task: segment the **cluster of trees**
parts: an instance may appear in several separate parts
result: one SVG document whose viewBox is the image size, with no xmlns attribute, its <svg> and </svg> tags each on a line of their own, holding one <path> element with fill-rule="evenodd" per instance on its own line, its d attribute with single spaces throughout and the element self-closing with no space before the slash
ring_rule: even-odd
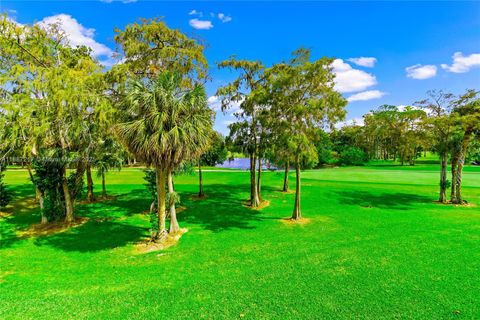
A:
<svg viewBox="0 0 480 320">
<path fill-rule="evenodd" d="M 199 197 L 204 197 L 202 171 L 202 165 L 215 165 L 225 160 L 227 151 L 223 137 L 213 130 L 214 113 L 208 106 L 204 85 L 208 72 L 203 43 L 167 26 L 161 19 L 142 20 L 115 31 L 119 62 L 107 71 L 92 55 L 91 49 L 83 46 L 72 47 L 59 25 L 19 25 L 3 15 L 0 19 L 0 127 L 0 157 L 2 161 L 19 162 L 27 168 L 35 189 L 43 223 L 61 220 L 70 223 L 75 221 L 75 202 L 81 197 L 86 176 L 86 200 L 95 201 L 92 172 L 94 168 L 102 181 L 102 196 L 107 197 L 105 175 L 110 169 L 120 168 L 126 159 L 133 158 L 153 168 L 154 196 L 152 238 L 158 240 L 179 231 L 175 207 L 179 197 L 174 188 L 173 177 L 186 163 L 198 165 L 199 174 Z M 251 160 L 251 207 L 261 205 L 261 161 L 268 158 L 284 165 L 286 171 L 284 191 L 288 191 L 288 170 L 291 164 L 296 168 L 297 188 L 293 219 L 300 219 L 300 170 L 303 165 L 317 161 L 316 145 L 318 129 L 330 126 L 344 117 L 346 101 L 334 88 L 331 58 L 311 61 L 309 50 L 299 49 L 290 59 L 267 68 L 261 62 L 232 59 L 219 63 L 219 67 L 235 70 L 239 78 L 218 90 L 223 110 L 228 109 L 232 102 L 239 102 L 242 110 L 236 114 L 238 120 L 231 128 L 230 143 L 248 154 Z M 167 232 L 167 215 L 171 219 Z"/>
<path fill-rule="evenodd" d="M 461 191 L 463 167 L 466 161 L 479 162 L 480 112 L 480 104 L 479 93 L 474 90 L 468 90 L 459 96 L 441 91 L 427 91 L 427 98 L 417 102 L 412 106 L 397 106 L 385 105 L 364 115 L 364 125 L 355 124 L 343 127 L 324 135 L 323 142 L 318 148 L 323 163 L 361 164 L 370 160 L 389 160 L 398 161 L 402 166 L 406 163 L 414 165 L 416 160 L 422 153 L 433 152 L 439 155 L 441 172 L 439 202 L 447 203 L 447 189 L 451 186 L 450 202 L 456 204 L 465 203 Z M 451 183 L 447 178 L 447 164 L 451 163 Z"/>
<path fill-rule="evenodd" d="M 474 90 L 469 90 L 464 94 L 457 97 L 450 93 L 445 93 L 441 91 L 432 91 L 428 93 L 428 98 L 417 103 L 425 110 L 428 110 L 425 125 L 431 134 L 431 140 L 433 149 L 439 154 L 441 163 L 440 188 L 440 192 L 439 201 L 443 203 L 447 201 L 446 191 L 449 185 L 451 185 L 451 203 L 457 204 L 461 204 L 465 202 L 462 196 L 462 174 L 464 166 L 472 140 L 480 137 L 480 100 L 478 96 L 478 92 Z M 452 181 L 449 183 L 447 179 L 447 163 L 449 155 L 451 159 L 451 171 Z"/>
<path fill-rule="evenodd" d="M 212 134 L 213 114 L 207 105 L 206 94 L 202 82 L 206 74 L 207 64 L 203 54 L 203 45 L 176 30 L 170 30 L 162 20 L 144 20 L 117 31 L 115 39 L 124 59 L 108 71 L 93 58 L 91 50 L 85 46 L 72 47 L 58 25 L 40 26 L 20 26 L 4 16 L 0 18 L 0 124 L 2 128 L 0 143 L 2 163 L 8 160 L 26 165 L 35 188 L 42 215 L 42 223 L 63 219 L 70 224 L 75 220 L 74 204 L 81 194 L 86 175 L 88 201 L 94 201 L 92 167 L 102 179 L 102 196 L 107 196 L 105 175 L 110 169 L 120 168 L 124 160 L 130 156 L 156 168 L 159 190 L 158 225 L 153 235 L 156 239 L 166 236 L 165 208 L 166 188 L 168 183 L 170 194 L 174 194 L 171 173 L 181 162 L 196 159 L 208 149 Z M 172 233 L 178 230 L 174 208 L 170 210 Z"/>
<path fill-rule="evenodd" d="M 237 72 L 238 77 L 230 83 L 218 89 L 217 94 L 222 100 L 222 109 L 227 110 L 233 102 L 240 103 L 240 111 L 235 113 L 237 121 L 230 126 L 230 142 L 250 157 L 250 205 L 257 208 L 262 203 L 261 188 L 262 159 L 270 159 L 275 163 L 285 166 L 284 191 L 288 191 L 288 176 L 290 165 L 294 165 L 296 178 L 296 193 L 292 220 L 301 219 L 300 196 L 301 184 L 300 173 L 305 164 L 318 163 L 318 156 L 315 145 L 319 138 L 319 130 L 333 127 L 336 122 L 344 118 L 346 101 L 334 88 L 334 75 L 332 71 L 332 59 L 324 58 L 311 62 L 309 50 L 301 48 L 293 53 L 291 59 L 266 67 L 259 61 L 238 60 L 233 57 L 219 64 L 219 68 L 228 68 Z"/>
<path fill-rule="evenodd" d="M 58 24 L 21 26 L 3 16 L 0 20 L 0 162 L 17 156 L 27 168 L 35 189 L 40 208 L 42 223 L 63 219 L 70 224 L 75 220 L 75 201 L 81 196 L 86 175 L 86 199 L 94 202 L 93 167 L 102 181 L 102 196 L 107 197 L 105 174 L 112 169 L 120 169 L 126 160 L 132 158 L 154 169 L 147 177 L 154 200 L 152 207 L 152 239 L 159 240 L 179 230 L 175 206 L 179 199 L 174 187 L 174 173 L 183 170 L 186 164 L 199 166 L 199 197 L 204 197 L 202 165 L 212 166 L 224 161 L 227 155 L 226 144 L 222 136 L 213 130 L 214 113 L 208 106 L 204 84 L 208 79 L 208 65 L 204 55 L 204 43 L 168 27 L 161 19 L 143 20 L 114 31 L 119 62 L 107 71 L 92 55 L 91 49 L 83 46 L 72 47 Z M 458 97 L 442 92 L 430 92 L 427 99 L 418 103 L 418 107 L 383 106 L 365 116 L 365 126 L 346 126 L 337 131 L 334 124 L 344 119 L 347 101 L 334 89 L 333 59 L 323 58 L 312 61 L 309 50 L 301 48 L 294 52 L 290 59 L 268 66 L 259 61 L 240 60 L 234 57 L 219 63 L 218 67 L 232 70 L 238 77 L 216 91 L 226 112 L 234 103 L 240 106 L 227 141 L 232 149 L 246 153 L 250 159 L 250 206 L 256 208 L 262 205 L 262 163 L 267 160 L 285 168 L 283 191 L 289 191 L 288 175 L 291 167 L 295 168 L 296 188 L 292 220 L 301 219 L 301 169 L 336 161 L 349 165 L 360 164 L 370 159 L 391 159 L 413 164 L 419 152 L 434 149 L 440 156 L 442 165 L 440 201 L 445 203 L 447 186 L 446 167 L 449 155 L 452 163 L 451 202 L 462 203 L 461 188 L 463 166 L 470 146 L 479 144 L 472 138 L 479 135 L 479 101 L 475 90 Z M 9 197 L 0 174 L 1 206 L 7 204 Z M 171 222 L 167 232 L 167 215 Z"/>
</svg>

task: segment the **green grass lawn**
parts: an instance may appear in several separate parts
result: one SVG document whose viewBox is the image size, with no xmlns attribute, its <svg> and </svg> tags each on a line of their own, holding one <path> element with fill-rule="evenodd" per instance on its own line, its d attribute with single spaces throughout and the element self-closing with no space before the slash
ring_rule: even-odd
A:
<svg viewBox="0 0 480 320">
<path fill-rule="evenodd" d="M 126 169 L 119 173 L 110 173 L 107 178 L 109 193 L 118 197 L 108 202 L 76 206 L 78 215 L 88 217 L 88 222 L 69 231 L 48 236 L 23 238 L 16 233 L 39 221 L 39 210 L 31 207 L 32 187 L 24 170 L 6 171 L 6 181 L 16 193 L 12 208 L 13 214 L 0 219 L 1 246 L 0 251 L 0 319 L 319 319 L 480 319 L 480 168 L 468 167 L 464 175 L 464 195 L 473 205 L 469 207 L 456 207 L 436 204 L 438 180 L 438 165 L 426 164 L 410 167 L 376 164 L 368 167 L 334 168 L 303 172 L 303 215 L 311 221 L 304 225 L 287 225 L 281 219 L 291 215 L 294 194 L 281 194 L 282 174 L 274 172 L 265 172 L 263 197 L 271 202 L 270 206 L 258 211 L 245 208 L 241 202 L 248 198 L 248 172 L 204 172 L 206 200 L 192 200 L 198 189 L 196 176 L 182 176 L 175 180 L 186 210 L 178 214 L 181 226 L 189 229 L 177 245 L 164 251 L 145 254 L 137 254 L 133 245 L 148 235 L 148 216 L 142 213 L 149 207 L 150 201 L 139 169 Z"/>
</svg>

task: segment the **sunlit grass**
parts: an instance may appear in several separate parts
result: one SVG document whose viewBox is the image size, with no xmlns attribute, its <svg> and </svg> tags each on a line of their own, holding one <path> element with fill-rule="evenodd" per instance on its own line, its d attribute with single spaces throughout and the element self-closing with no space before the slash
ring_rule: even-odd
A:
<svg viewBox="0 0 480 320">
<path fill-rule="evenodd" d="M 40 220 L 38 211 L 29 199 L 34 195 L 26 170 L 6 171 L 6 182 L 15 192 L 15 200 L 7 212 L 15 212 L 0 219 L 1 246 L 0 253 L 0 319 L 126 319 L 130 318 L 153 319 L 239 319 L 275 318 L 280 319 L 319 318 L 348 319 L 408 318 L 425 319 L 461 318 L 470 319 L 479 317 L 480 263 L 480 168 L 467 168 L 464 178 L 464 196 L 473 206 L 457 207 L 436 204 L 439 167 L 433 163 L 413 167 L 381 166 L 324 169 L 303 172 L 302 207 L 304 216 L 310 222 L 299 225 L 285 224 L 282 219 L 291 215 L 294 195 L 281 193 L 282 173 L 265 172 L 263 196 L 271 205 L 261 210 L 251 210 L 242 205 L 249 193 L 248 172 L 204 172 L 206 199 L 197 201 L 197 176 L 177 176 L 176 185 L 186 210 L 178 214 L 181 226 L 189 229 L 177 245 L 161 252 L 138 254 L 133 245 L 148 235 L 148 217 L 144 213 L 151 203 L 139 168 L 110 173 L 107 177 L 107 189 L 114 199 L 89 205 L 77 205 L 77 214 L 88 218 L 87 222 L 66 232 L 39 237 L 20 237 L 19 233 Z"/>
</svg>

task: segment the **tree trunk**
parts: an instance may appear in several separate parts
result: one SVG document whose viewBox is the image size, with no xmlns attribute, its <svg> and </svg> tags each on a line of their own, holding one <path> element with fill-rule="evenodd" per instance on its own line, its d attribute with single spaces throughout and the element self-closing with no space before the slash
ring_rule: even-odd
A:
<svg viewBox="0 0 480 320">
<path fill-rule="evenodd" d="M 40 191 L 39 199 L 38 197 L 39 203 L 41 214 L 41 224 L 45 224 L 48 223 L 48 219 L 47 217 L 44 213 L 44 197 L 42 193 Z M 37 189 L 39 192 L 38 188 Z"/>
<path fill-rule="evenodd" d="M 465 202 L 462 197 L 462 177 L 465 160 L 468 150 L 468 148 L 472 134 L 472 130 L 466 130 L 463 138 L 460 153 L 458 158 L 458 162 L 456 178 L 453 182 L 456 184 L 456 194 L 455 198 L 456 202 L 455 203 L 461 204 Z"/>
<path fill-rule="evenodd" d="M 295 165 L 296 175 L 296 188 L 295 201 L 294 208 L 291 220 L 297 220 L 301 219 L 300 197 L 301 189 L 300 165 L 300 164 L 298 159 L 297 157 Z"/>
<path fill-rule="evenodd" d="M 87 198 L 88 202 L 92 203 L 95 200 L 93 190 L 94 186 L 93 185 L 93 181 L 91 172 L 91 168 L 90 164 L 87 164 L 86 168 L 87 184 Z"/>
<path fill-rule="evenodd" d="M 447 154 L 448 153 L 444 152 L 441 155 L 441 164 L 440 185 L 440 189 L 439 202 L 444 203 L 446 203 L 447 199 L 446 195 L 447 183 Z"/>
<path fill-rule="evenodd" d="M 455 155 L 452 155 L 451 167 L 452 179 L 451 188 L 451 192 L 450 199 L 451 203 L 457 203 L 457 194 L 456 190 L 457 186 L 456 180 L 457 182 L 457 174 L 458 154 L 453 154 Z"/>
<path fill-rule="evenodd" d="M 165 202 L 166 198 L 166 174 L 164 169 L 157 166 L 156 169 L 157 194 L 157 199 L 158 207 L 157 205 L 158 227 L 158 233 L 153 238 L 160 239 L 165 238 L 167 234 L 166 227 L 166 206 Z"/>
<path fill-rule="evenodd" d="M 253 152 L 250 156 L 250 178 L 251 190 L 250 201 L 251 207 L 255 208 L 259 206 L 260 202 L 258 196 L 256 184 L 256 167 L 255 169 L 256 163 L 256 157 L 254 153 Z"/>
<path fill-rule="evenodd" d="M 72 196 L 70 192 L 66 175 L 66 167 L 63 168 L 62 176 L 63 174 L 62 181 L 62 187 L 64 195 L 66 215 L 65 218 L 65 222 L 70 223 L 74 221 L 75 217 L 74 215 L 73 200 Z"/>
<path fill-rule="evenodd" d="M 34 182 L 34 177 L 32 171 L 30 161 L 27 165 L 27 168 L 30 179 L 35 188 L 36 196 L 35 195 L 35 200 L 36 202 L 40 202 L 41 195 L 41 191 L 38 188 Z M 43 217 L 42 220 L 43 222 Z"/>
<path fill-rule="evenodd" d="M 105 198 L 107 197 L 106 185 L 105 180 L 105 174 L 103 171 L 101 175 L 102 181 L 102 197 Z"/>
<path fill-rule="evenodd" d="M 173 171 L 169 170 L 168 175 L 168 191 L 170 195 L 169 208 L 170 206 L 170 227 L 169 231 L 172 235 L 173 234 L 179 231 L 180 229 L 176 215 L 175 201 L 174 198 L 174 189 L 172 172 Z"/>
<path fill-rule="evenodd" d="M 285 165 L 284 183 L 283 184 L 283 192 L 288 192 L 289 188 L 289 182 L 288 178 L 289 172 L 289 162 L 287 161 Z"/>
<path fill-rule="evenodd" d="M 258 163 L 259 167 L 258 168 L 257 187 L 257 192 L 258 198 L 260 202 L 262 201 L 261 192 L 261 184 L 262 166 L 262 161 L 260 157 L 259 156 Z"/>
<path fill-rule="evenodd" d="M 199 192 L 198 196 L 199 198 L 203 198 L 204 196 L 203 183 L 203 179 L 201 166 L 200 159 L 198 162 L 199 180 Z"/>
<path fill-rule="evenodd" d="M 462 154 L 459 158 L 457 167 L 456 178 L 454 182 L 452 183 L 456 185 L 455 188 L 455 201 L 452 200 L 452 203 L 458 204 L 462 204 L 464 202 L 461 195 L 462 175 L 464 164 L 464 160 L 465 160 L 463 155 Z"/>
</svg>

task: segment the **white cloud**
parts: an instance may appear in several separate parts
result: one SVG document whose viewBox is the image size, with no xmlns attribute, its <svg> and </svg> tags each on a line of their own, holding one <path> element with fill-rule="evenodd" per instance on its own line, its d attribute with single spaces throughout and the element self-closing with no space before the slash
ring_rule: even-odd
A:
<svg viewBox="0 0 480 320">
<path fill-rule="evenodd" d="M 51 24 L 58 24 L 60 28 L 65 34 L 70 45 L 75 46 L 84 45 L 92 49 L 93 56 L 103 61 L 104 65 L 110 65 L 113 63 L 111 59 L 113 52 L 110 48 L 103 44 L 98 42 L 94 39 L 95 29 L 91 28 L 86 28 L 70 15 L 64 14 L 57 14 L 59 15 L 50 16 L 45 18 L 38 23 L 41 27 L 46 27 Z"/>
<path fill-rule="evenodd" d="M 442 64 L 441 67 L 445 70 L 455 73 L 465 73 L 469 71 L 473 67 L 480 67 L 480 53 L 475 53 L 468 56 L 464 56 L 462 52 L 455 52 L 452 58 L 454 63 L 450 66 L 446 64 Z"/>
<path fill-rule="evenodd" d="M 437 67 L 434 65 L 426 65 L 416 64 L 405 69 L 407 73 L 407 77 L 414 79 L 421 80 L 427 79 L 436 76 L 437 72 Z"/>
<path fill-rule="evenodd" d="M 214 27 L 211 21 L 207 20 L 200 20 L 195 18 L 190 20 L 189 21 L 190 26 L 196 29 L 204 30 L 208 30 Z"/>
<path fill-rule="evenodd" d="M 207 101 L 208 101 L 209 106 L 212 110 L 217 111 L 221 111 L 221 102 L 218 96 L 210 96 Z"/>
<path fill-rule="evenodd" d="M 340 93 L 355 92 L 362 91 L 368 88 L 377 84 L 375 76 L 369 73 L 356 69 L 352 68 L 349 64 L 345 63 L 342 59 L 335 59 L 333 63 L 332 62 L 333 71 L 336 75 L 335 80 L 335 87 Z"/>
<path fill-rule="evenodd" d="M 223 13 L 218 13 L 218 17 L 223 23 L 230 22 L 232 20 L 231 16 L 228 16 Z"/>
<path fill-rule="evenodd" d="M 365 67 L 374 67 L 374 66 L 377 61 L 377 59 L 373 57 L 360 57 L 356 58 L 351 58 L 347 60 L 357 65 Z"/>
<path fill-rule="evenodd" d="M 365 101 L 369 100 L 376 99 L 383 97 L 387 93 L 377 90 L 368 90 L 370 91 L 366 91 L 351 95 L 347 100 L 350 102 L 359 101 Z"/>
<path fill-rule="evenodd" d="M 356 118 L 350 119 L 345 121 L 339 122 L 335 124 L 335 128 L 340 129 L 345 126 L 351 126 L 353 125 L 364 126 L 364 118 L 362 117 L 358 117 Z"/>
<path fill-rule="evenodd" d="M 215 111 L 221 111 L 221 107 L 222 107 L 220 98 L 217 96 L 211 96 L 207 99 L 210 108 Z M 226 111 L 232 115 L 236 112 L 240 111 L 240 106 L 243 101 L 243 98 L 241 101 L 235 102 L 231 102 L 229 106 Z"/>
<path fill-rule="evenodd" d="M 13 18 L 7 16 L 6 19 L 8 22 L 13 23 L 19 27 L 24 27 L 24 24 L 22 24 L 18 22 Z"/>
<path fill-rule="evenodd" d="M 195 10 L 194 8 L 193 10 L 192 10 L 187 14 L 192 15 L 198 15 L 199 17 L 203 17 L 203 12 Z"/>
</svg>

